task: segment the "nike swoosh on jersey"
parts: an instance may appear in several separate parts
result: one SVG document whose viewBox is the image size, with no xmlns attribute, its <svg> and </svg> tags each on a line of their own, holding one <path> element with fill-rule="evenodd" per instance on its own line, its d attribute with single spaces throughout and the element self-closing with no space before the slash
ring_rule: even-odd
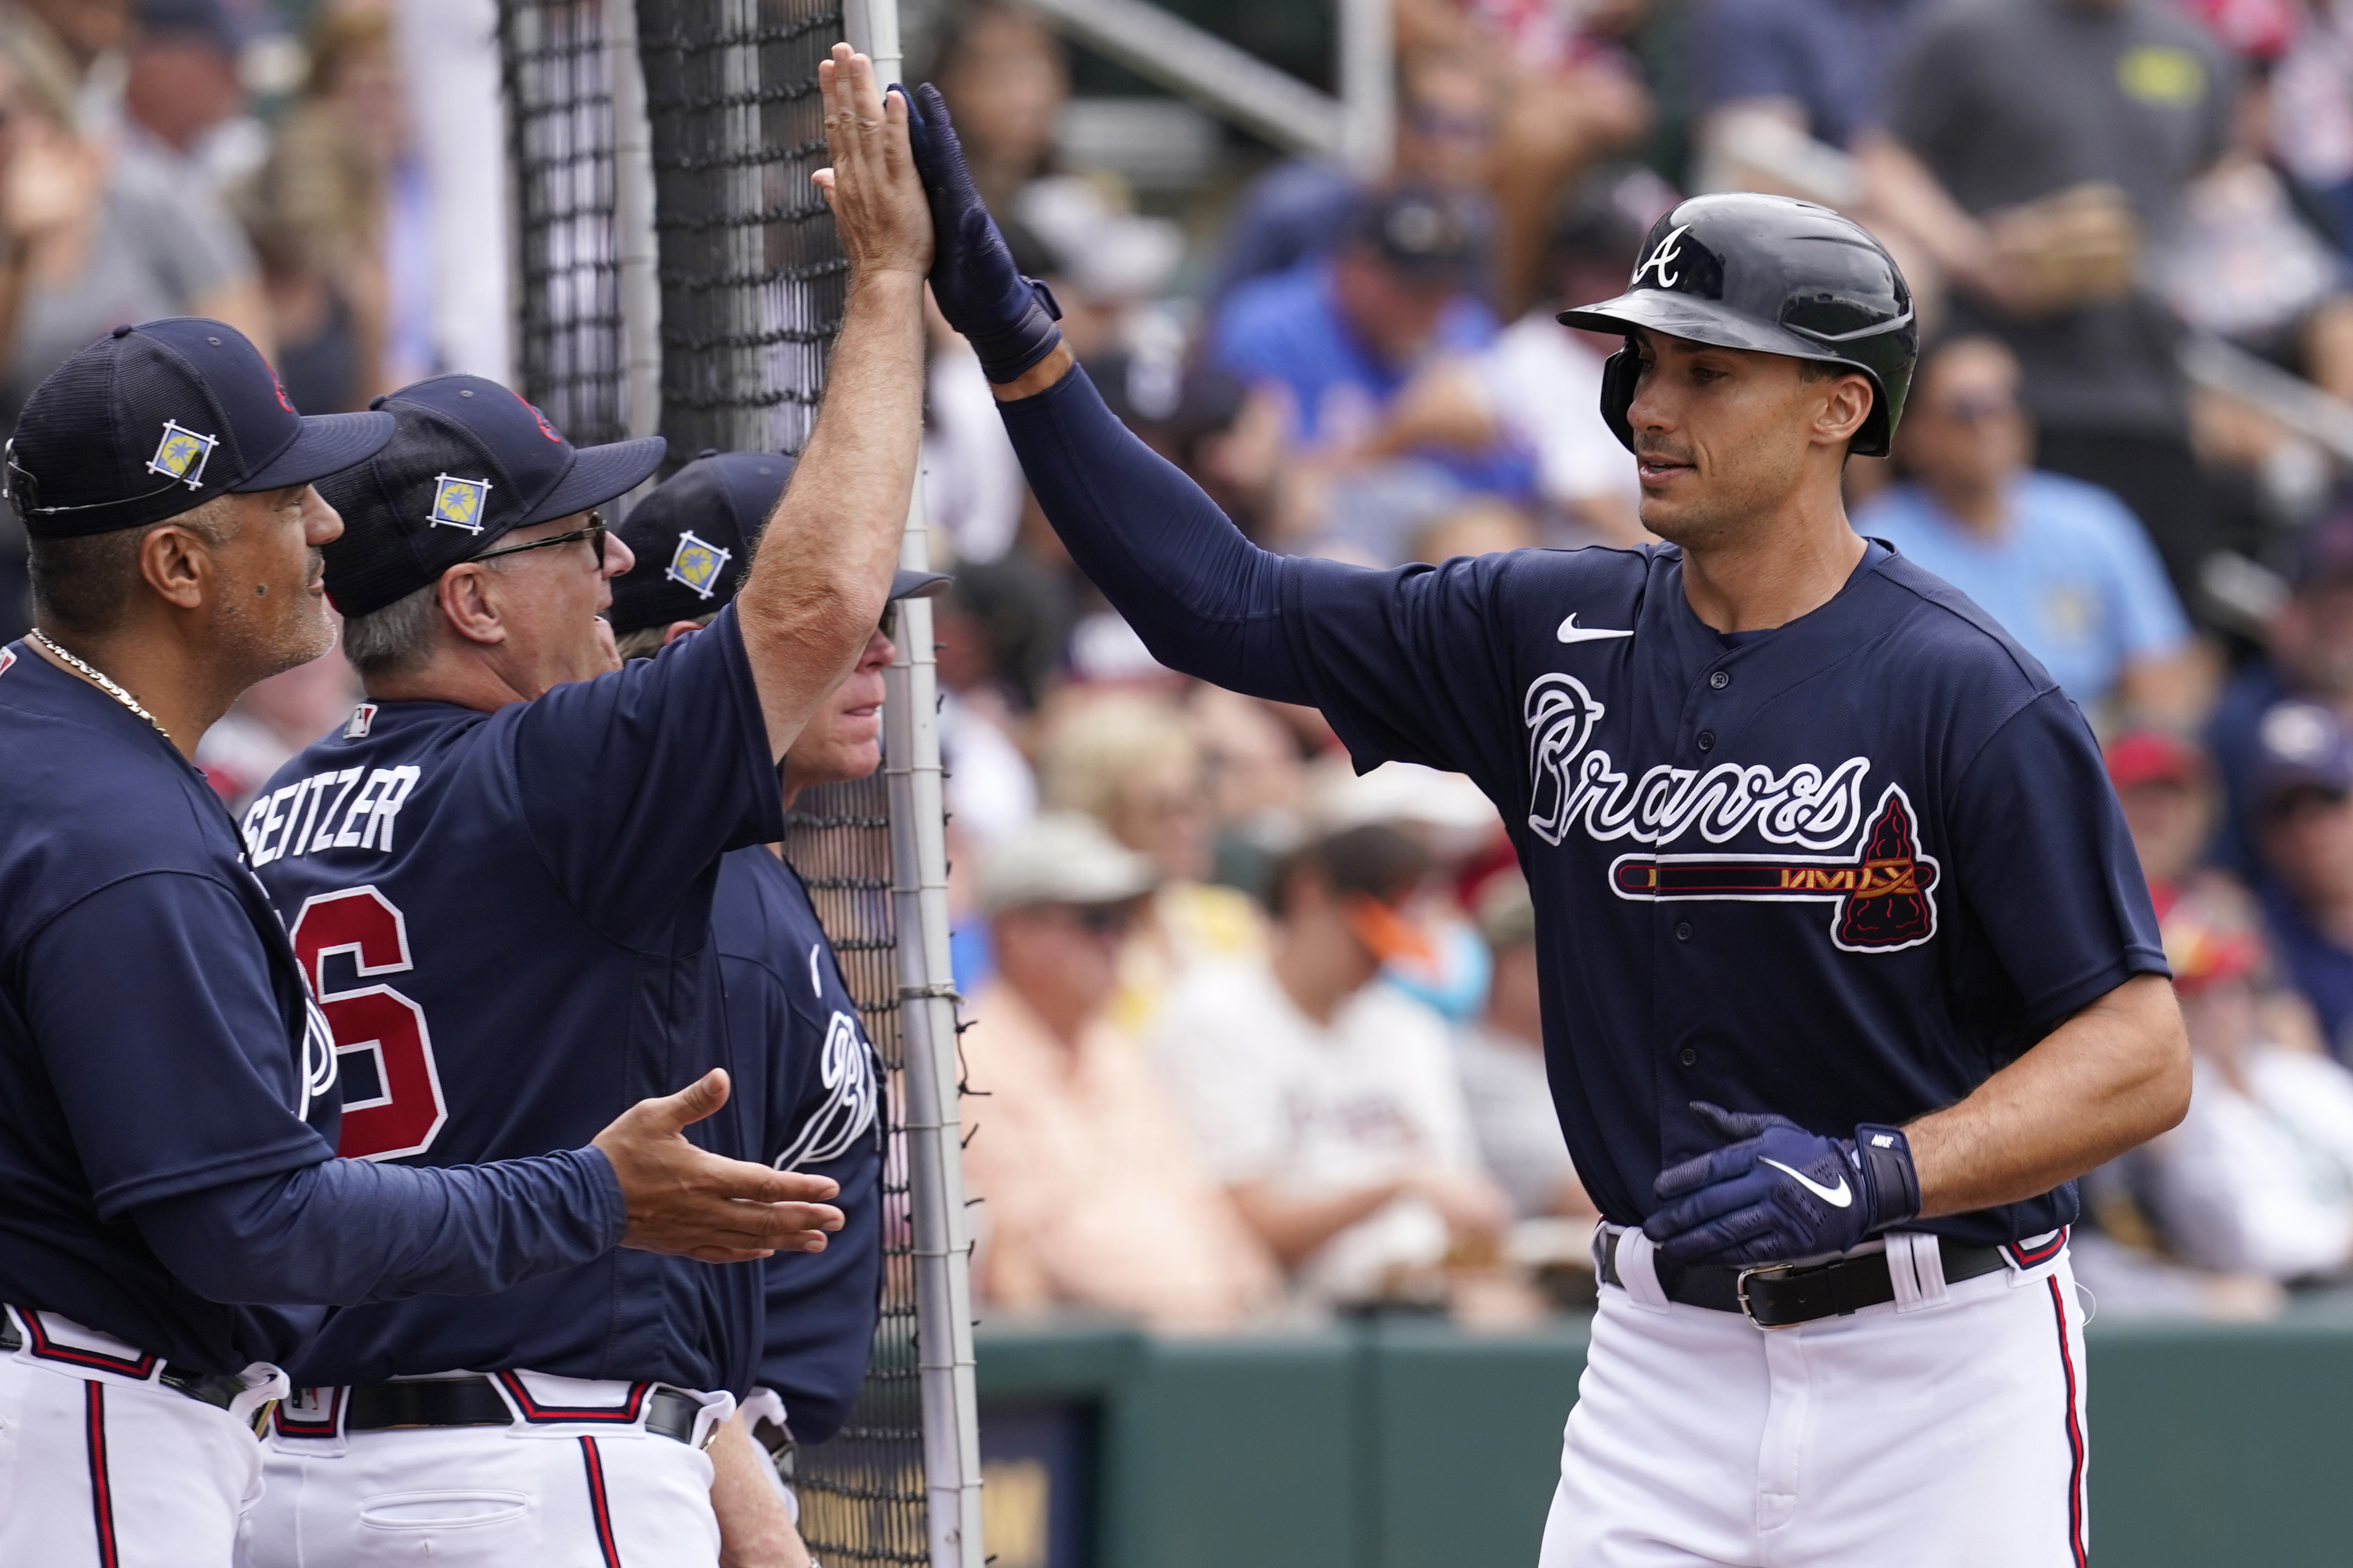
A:
<svg viewBox="0 0 2353 1568">
<path fill-rule="evenodd" d="M 1842 1208 L 1850 1206 L 1853 1195 L 1842 1174 L 1836 1188 L 1826 1187 L 1784 1163 L 1767 1157 L 1759 1156 L 1759 1163 L 1772 1166 L 1788 1175 L 1811 1193 L 1834 1207 Z"/>
<path fill-rule="evenodd" d="M 1631 629 L 1584 628 L 1577 626 L 1577 615 L 1572 612 L 1561 624 L 1556 632 L 1557 640 L 1565 644 L 1624 637 L 1630 637 L 1633 634 Z"/>
</svg>

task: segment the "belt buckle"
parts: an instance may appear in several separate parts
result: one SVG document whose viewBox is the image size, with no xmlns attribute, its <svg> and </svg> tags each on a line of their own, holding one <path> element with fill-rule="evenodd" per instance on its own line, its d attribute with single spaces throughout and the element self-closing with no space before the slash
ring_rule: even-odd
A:
<svg viewBox="0 0 2353 1568">
<path fill-rule="evenodd" d="M 1758 1319 L 1748 1294 L 1748 1283 L 1751 1278 L 1762 1274 L 1783 1276 L 1797 1272 L 1799 1266 L 1788 1263 L 1767 1263 L 1742 1267 L 1736 1277 L 1736 1295 L 1741 1312 L 1752 1325 L 1766 1332 L 1799 1326 L 1795 1322 L 1778 1323 L 1767 1323 Z"/>
</svg>

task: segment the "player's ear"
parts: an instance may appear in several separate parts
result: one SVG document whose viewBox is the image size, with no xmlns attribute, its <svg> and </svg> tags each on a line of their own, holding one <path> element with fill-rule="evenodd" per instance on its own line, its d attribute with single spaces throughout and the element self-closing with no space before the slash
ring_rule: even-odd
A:
<svg viewBox="0 0 2353 1568">
<path fill-rule="evenodd" d="M 701 623 L 693 620 L 681 620 L 670 624 L 664 631 L 661 647 L 666 647 L 702 628 Z"/>
<path fill-rule="evenodd" d="M 1851 440 L 1868 418 L 1873 405 L 1874 395 L 1869 379 L 1858 374 L 1847 374 L 1828 383 L 1816 423 L 1816 439 L 1823 444 L 1842 446 Z"/>
<path fill-rule="evenodd" d="M 444 619 L 457 635 L 468 641 L 483 644 L 499 644 L 506 640 L 506 633 L 491 594 L 491 575 L 470 562 L 447 570 L 437 584 L 437 596 Z"/>
</svg>

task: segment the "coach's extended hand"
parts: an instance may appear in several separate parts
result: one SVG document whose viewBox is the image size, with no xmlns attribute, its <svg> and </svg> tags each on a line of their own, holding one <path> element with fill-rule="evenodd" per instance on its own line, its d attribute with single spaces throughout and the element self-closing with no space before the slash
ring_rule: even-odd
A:
<svg viewBox="0 0 2353 1568">
<path fill-rule="evenodd" d="M 714 1113 L 727 1101 L 730 1086 L 726 1071 L 715 1068 L 695 1083 L 670 1096 L 639 1101 L 592 1141 L 610 1162 L 620 1183 L 628 1220 L 622 1246 L 719 1263 L 754 1260 L 778 1250 L 819 1252 L 845 1221 L 841 1211 L 824 1203 L 839 1192 L 832 1179 L 727 1159 L 702 1150 L 681 1136 L 683 1127 Z"/>
<path fill-rule="evenodd" d="M 1704 1101 L 1692 1101 L 1693 1114 L 1733 1143 L 1671 1168 L 1656 1178 L 1655 1190 L 1670 1205 L 1646 1220 L 1643 1229 L 1663 1255 L 1677 1262 L 1750 1264 L 1822 1257 L 1845 1251 L 1873 1233 L 1919 1213 L 1919 1190 L 1905 1135 L 1896 1128 L 1864 1124 L 1852 1140 L 1811 1133 L 1783 1116 L 1730 1111 Z"/>
<path fill-rule="evenodd" d="M 944 100 L 936 89 L 927 83 L 917 88 L 908 129 L 917 168 L 932 208 L 935 247 L 930 280 L 934 299 L 946 321 L 971 343 L 989 381 L 1009 384 L 1046 357 L 1061 341 L 1059 307 L 1045 284 L 1022 276 L 1008 246 L 977 192 Z"/>
</svg>

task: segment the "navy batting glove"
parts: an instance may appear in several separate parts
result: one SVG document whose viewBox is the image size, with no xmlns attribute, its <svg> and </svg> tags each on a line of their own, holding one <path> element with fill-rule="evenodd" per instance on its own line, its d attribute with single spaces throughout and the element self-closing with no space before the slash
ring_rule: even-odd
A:
<svg viewBox="0 0 2353 1568">
<path fill-rule="evenodd" d="M 1778 1115 L 1734 1112 L 1695 1100 L 1692 1111 L 1731 1143 L 1667 1170 L 1655 1181 L 1656 1194 L 1669 1205 L 1645 1221 L 1644 1231 L 1671 1261 L 1739 1264 L 1776 1262 L 1844 1252 L 1873 1232 L 1916 1215 L 1919 1208 L 1918 1183 L 1904 1132 L 1892 1127 L 1865 1123 L 1853 1140 L 1816 1134 Z"/>
<path fill-rule="evenodd" d="M 1046 285 L 1021 274 L 1006 242 L 977 192 L 941 94 L 927 82 L 910 100 L 909 129 L 915 163 L 928 197 L 934 225 L 935 258 L 929 279 L 934 298 L 947 321 L 971 343 L 989 381 L 1009 384 L 1045 358 L 1061 340 L 1059 306 Z"/>
</svg>

